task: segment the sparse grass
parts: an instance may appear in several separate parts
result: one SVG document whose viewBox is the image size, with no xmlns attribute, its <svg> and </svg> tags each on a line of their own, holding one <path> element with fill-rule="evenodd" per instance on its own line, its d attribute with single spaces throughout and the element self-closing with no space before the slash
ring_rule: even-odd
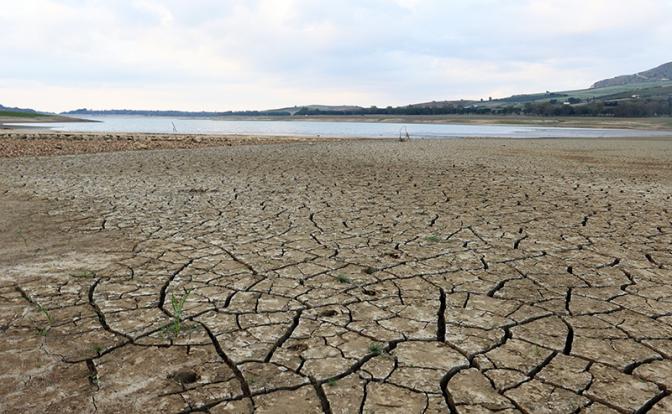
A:
<svg viewBox="0 0 672 414">
<path fill-rule="evenodd" d="M 366 267 L 368 268 L 364 269 L 364 273 L 368 274 L 369 275 L 373 274 L 373 273 L 377 272 L 377 269 L 372 267 Z"/>
<path fill-rule="evenodd" d="M 348 284 L 352 283 L 351 279 L 344 275 L 340 274 L 338 276 L 337 274 L 336 280 L 340 283 L 344 284 Z"/>
<path fill-rule="evenodd" d="M 171 295 L 171 305 L 173 313 L 173 320 L 170 326 L 171 333 L 175 336 L 179 336 L 182 328 L 182 317 L 185 303 L 191 291 L 190 289 L 185 289 L 183 295 L 179 298 L 172 294 Z"/>
<path fill-rule="evenodd" d="M 95 373 L 90 373 L 88 377 L 89 381 L 92 385 L 98 386 L 100 385 L 98 375 Z"/>
<path fill-rule="evenodd" d="M 441 238 L 435 235 L 433 235 L 426 237 L 425 240 L 432 243 L 437 243 L 441 241 Z"/>
<path fill-rule="evenodd" d="M 379 343 L 374 343 L 376 342 L 369 344 L 369 352 L 375 354 L 375 355 L 379 355 L 383 354 L 384 350 L 383 345 Z"/>
<path fill-rule="evenodd" d="M 335 378 L 331 378 L 326 381 L 326 384 L 331 387 L 335 386 L 337 384 L 337 380 Z"/>
<path fill-rule="evenodd" d="M 69 275 L 75 278 L 88 279 L 95 278 L 96 276 L 96 272 L 88 270 L 81 270 L 71 274 Z"/>
<path fill-rule="evenodd" d="M 38 310 L 46 317 L 48 325 L 47 326 L 42 328 L 38 328 L 38 333 L 39 331 L 40 336 L 46 336 L 53 325 L 54 320 L 48 310 L 45 308 L 40 304 L 36 302 L 35 301 L 35 305 Z"/>
<path fill-rule="evenodd" d="M 23 234 L 22 230 L 17 230 L 17 236 L 21 238 L 25 247 L 28 247 L 27 240 Z"/>
<path fill-rule="evenodd" d="M 100 355 L 102 353 L 103 349 L 104 348 L 100 345 L 94 345 L 93 348 L 94 352 L 98 355 Z"/>
</svg>

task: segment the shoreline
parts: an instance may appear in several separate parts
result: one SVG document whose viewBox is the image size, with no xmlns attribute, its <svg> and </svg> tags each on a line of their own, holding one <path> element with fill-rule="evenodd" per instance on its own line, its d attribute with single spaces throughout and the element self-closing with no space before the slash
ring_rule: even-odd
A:
<svg viewBox="0 0 672 414">
<path fill-rule="evenodd" d="M 228 135 L 178 134 L 144 133 L 112 133 L 60 132 L 48 130 L 33 130 L 0 130 L 0 159 L 21 157 L 71 155 L 81 154 L 168 149 L 187 149 L 230 146 L 330 142 L 370 140 L 372 138 L 326 137 L 294 136 Z M 385 138 L 375 139 L 382 141 L 389 141 Z"/>
<path fill-rule="evenodd" d="M 9 158 L 39 156 L 50 156 L 167 149 L 187 149 L 247 145 L 344 142 L 369 141 L 384 142 L 399 141 L 395 138 L 301 136 L 295 135 L 250 135 L 232 134 L 228 135 L 192 134 L 138 133 L 68 132 L 54 131 L 47 129 L 12 129 L 8 130 L 0 130 L 0 158 Z M 581 137 L 554 137 L 532 138 L 488 137 L 413 138 L 411 142 L 436 141 L 490 141 L 494 142 L 543 141 L 600 141 L 672 142 L 672 130 L 668 136 L 612 137 L 601 138 Z"/>
<path fill-rule="evenodd" d="M 50 127 L 25 126 L 9 125 L 7 124 L 27 124 L 50 123 L 77 123 L 84 122 L 82 123 L 100 122 L 98 121 L 81 118 L 78 118 L 60 115 L 49 115 L 26 113 L 29 115 L 22 116 L 18 116 L 14 113 L 8 116 L 4 115 L 2 111 L 0 111 L 0 131 L 4 131 L 16 129 L 45 129 Z"/>
</svg>

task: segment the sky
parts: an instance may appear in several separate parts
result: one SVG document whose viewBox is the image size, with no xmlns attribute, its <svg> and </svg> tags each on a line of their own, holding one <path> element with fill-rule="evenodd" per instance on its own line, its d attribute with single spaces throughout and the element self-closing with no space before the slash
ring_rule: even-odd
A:
<svg viewBox="0 0 672 414">
<path fill-rule="evenodd" d="M 0 9 L 0 104 L 56 112 L 82 108 L 107 109 L 140 109 L 221 110 L 263 109 L 312 104 L 377 106 L 400 105 L 437 100 L 502 97 L 514 94 L 586 88 L 599 79 L 639 72 L 672 60 L 672 0 L 208 0 L 3 0 Z"/>
</svg>

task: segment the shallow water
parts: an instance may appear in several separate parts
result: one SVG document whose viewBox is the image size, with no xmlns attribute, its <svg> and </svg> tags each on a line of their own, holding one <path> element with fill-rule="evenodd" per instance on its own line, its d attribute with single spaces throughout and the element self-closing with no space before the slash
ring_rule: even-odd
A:
<svg viewBox="0 0 672 414">
<path fill-rule="evenodd" d="M 398 137 L 401 130 L 407 128 L 412 138 L 502 137 L 511 138 L 572 138 L 577 137 L 600 138 L 670 136 L 670 132 L 643 130 L 582 128 L 568 128 L 504 125 L 420 124 L 357 122 L 303 121 L 220 120 L 140 116 L 88 116 L 84 118 L 100 122 L 25 124 L 9 124 L 14 125 L 47 127 L 57 131 L 80 132 L 129 132 L 152 133 L 173 133 L 173 123 L 178 133 L 210 134 L 273 135 L 382 138 Z"/>
</svg>

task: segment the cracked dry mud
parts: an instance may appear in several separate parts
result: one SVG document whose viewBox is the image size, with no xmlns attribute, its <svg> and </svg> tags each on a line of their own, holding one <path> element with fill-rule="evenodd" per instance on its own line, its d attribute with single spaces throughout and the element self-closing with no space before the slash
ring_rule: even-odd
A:
<svg viewBox="0 0 672 414">
<path fill-rule="evenodd" d="M 556 141 L 467 140 L 411 142 L 352 142 L 232 147 L 7 159 L 0 163 L 0 411 L 10 413 L 38 412 L 385 413 L 670 413 L 672 402 L 672 141 Z M 178 335 L 171 327 L 175 310 L 170 299 L 181 299 L 189 290 Z"/>
</svg>

